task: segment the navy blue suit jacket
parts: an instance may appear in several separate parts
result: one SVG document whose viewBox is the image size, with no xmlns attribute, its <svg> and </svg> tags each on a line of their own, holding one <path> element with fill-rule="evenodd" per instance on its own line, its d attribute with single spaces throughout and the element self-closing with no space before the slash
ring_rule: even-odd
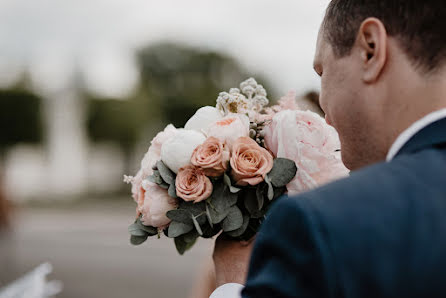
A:
<svg viewBox="0 0 446 298">
<path fill-rule="evenodd" d="M 273 207 L 258 234 L 252 256 L 247 283 L 242 293 L 242 297 L 356 297 L 393 297 L 397 298 L 420 297 L 433 298 L 446 296 L 446 118 L 426 127 L 409 140 L 391 162 L 377 164 L 353 173 L 347 178 L 310 192 L 293 197 L 280 199 Z"/>
</svg>

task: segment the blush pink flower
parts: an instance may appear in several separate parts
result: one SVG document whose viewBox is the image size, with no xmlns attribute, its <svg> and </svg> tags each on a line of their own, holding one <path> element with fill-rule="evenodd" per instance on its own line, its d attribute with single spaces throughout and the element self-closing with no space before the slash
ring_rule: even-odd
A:
<svg viewBox="0 0 446 298">
<path fill-rule="evenodd" d="M 191 158 L 191 163 L 195 166 L 201 168 L 206 176 L 212 177 L 216 177 L 220 176 L 227 170 L 229 161 L 230 155 L 229 151 L 225 148 L 225 144 L 218 139 L 214 137 L 209 137 L 203 144 L 198 146 L 194 151 Z"/>
<path fill-rule="evenodd" d="M 213 186 L 210 180 L 203 172 L 203 170 L 195 166 L 189 165 L 180 169 L 176 178 L 176 188 L 177 196 L 187 201 L 192 201 L 196 203 L 202 201 L 206 199 L 211 195 L 213 190 Z"/>
<path fill-rule="evenodd" d="M 137 209 L 142 215 L 141 220 L 144 225 L 156 227 L 162 229 L 164 229 L 172 221 L 165 215 L 169 211 L 178 208 L 178 200 L 169 196 L 167 190 L 164 189 L 155 184 L 149 182 L 145 187 L 144 203 Z"/>
<path fill-rule="evenodd" d="M 137 213 L 144 203 L 145 191 L 143 187 L 143 180 L 154 173 L 152 168 L 161 158 L 161 148 L 164 142 L 176 134 L 177 130 L 174 126 L 170 124 L 163 131 L 158 133 L 151 142 L 151 146 L 150 146 L 141 163 L 141 168 L 134 177 L 128 177 L 126 181 L 132 183 L 132 196 L 137 204 Z"/>
<path fill-rule="evenodd" d="M 223 143 L 227 144 L 230 149 L 233 143 L 240 137 L 245 137 L 249 136 L 249 130 L 250 122 L 249 118 L 245 115 L 241 114 L 229 114 L 222 119 L 215 122 L 209 126 L 206 132 L 208 137 L 215 137 Z"/>
<path fill-rule="evenodd" d="M 172 137 L 175 136 L 178 131 L 171 123 L 161 132 L 159 132 L 151 142 L 151 146 L 150 146 L 141 163 L 141 169 L 145 176 L 149 176 L 153 174 L 152 168 L 155 164 L 155 163 L 161 159 L 161 149 L 163 144 Z"/>
<path fill-rule="evenodd" d="M 265 176 L 270 172 L 273 166 L 273 156 L 265 149 L 259 146 L 255 141 L 248 137 L 240 137 L 234 143 L 232 149 L 232 155 L 230 161 L 232 169 L 231 174 L 237 185 L 242 186 L 250 185 L 254 186 L 264 181 Z"/>
<path fill-rule="evenodd" d="M 264 128 L 265 136 L 265 146 L 277 157 L 287 158 L 292 160 L 296 163 L 298 170 L 294 179 L 287 185 L 288 193 L 291 195 L 308 190 L 320 185 L 342 177 L 347 176 L 349 172 L 342 163 L 339 152 L 335 152 L 340 149 L 340 144 L 338 135 L 334 128 L 328 125 L 322 117 L 315 113 L 308 111 L 284 110 L 276 114 L 268 125 Z"/>
</svg>

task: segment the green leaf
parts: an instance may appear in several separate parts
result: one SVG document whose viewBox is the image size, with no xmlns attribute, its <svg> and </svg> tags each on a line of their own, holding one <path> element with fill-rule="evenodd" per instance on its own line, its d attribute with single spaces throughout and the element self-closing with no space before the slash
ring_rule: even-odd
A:
<svg viewBox="0 0 446 298">
<path fill-rule="evenodd" d="M 155 183 L 159 185 L 163 183 L 163 179 L 162 179 L 160 174 L 159 171 L 155 170 L 153 173 L 153 175 L 152 175 L 155 182 Z"/>
<path fill-rule="evenodd" d="M 197 230 L 197 231 L 200 236 L 204 234 L 203 233 L 199 224 L 196 218 L 194 218 L 196 217 L 192 215 L 191 217 L 196 230 Z"/>
<path fill-rule="evenodd" d="M 211 227 L 213 227 L 213 223 L 211 214 L 209 209 L 209 205 L 210 204 L 206 203 L 206 215 L 208 220 L 208 224 L 209 223 Z"/>
<path fill-rule="evenodd" d="M 185 251 L 189 250 L 195 243 L 196 241 L 189 242 L 189 243 L 185 241 L 183 236 L 181 236 L 174 239 L 174 242 L 177 250 L 180 255 L 183 255 Z"/>
<path fill-rule="evenodd" d="M 139 245 L 143 243 L 147 240 L 148 236 L 147 235 L 145 236 L 137 236 L 131 235 L 130 240 L 131 244 L 137 246 L 135 245 Z"/>
<path fill-rule="evenodd" d="M 287 190 L 285 186 L 284 187 L 276 188 L 274 190 L 274 198 L 272 199 L 276 199 L 278 198 L 284 194 L 285 194 Z"/>
<path fill-rule="evenodd" d="M 226 234 L 227 234 L 232 237 L 238 237 L 242 235 L 246 230 L 248 226 L 250 219 L 250 218 L 247 214 L 243 215 L 243 224 L 240 228 L 233 231 L 226 232 Z"/>
<path fill-rule="evenodd" d="M 221 228 L 219 225 L 215 225 L 212 227 L 208 224 L 204 224 L 206 225 L 202 226 L 203 235 L 200 237 L 207 238 L 211 238 L 218 234 L 221 230 Z"/>
<path fill-rule="evenodd" d="M 237 206 L 232 206 L 229 211 L 228 216 L 223 220 L 222 225 L 223 231 L 227 232 L 235 230 L 241 227 L 243 223 L 243 216 L 240 210 Z"/>
<path fill-rule="evenodd" d="M 179 209 L 183 209 L 189 211 L 196 219 L 199 223 L 200 225 L 204 224 L 207 220 L 206 219 L 206 202 L 204 201 L 197 203 L 182 201 L 181 200 L 179 207 Z"/>
<path fill-rule="evenodd" d="M 216 208 L 209 204 L 210 208 L 208 208 L 209 213 L 212 220 L 212 224 L 217 224 L 219 223 L 228 215 L 230 208 L 227 208 L 226 210 L 219 212 Z"/>
<path fill-rule="evenodd" d="M 129 233 L 133 236 L 142 237 L 146 237 L 147 239 L 148 234 L 147 232 L 140 228 L 138 224 L 136 223 L 132 223 L 128 228 Z"/>
<path fill-rule="evenodd" d="M 170 185 L 166 183 L 163 181 L 163 183 L 159 184 L 158 185 L 162 188 L 168 190 L 170 186 Z"/>
<path fill-rule="evenodd" d="M 174 183 L 170 184 L 170 185 L 168 189 L 168 195 L 173 198 L 178 198 L 176 191 L 176 187 L 175 183 Z"/>
<path fill-rule="evenodd" d="M 191 219 L 191 215 L 192 215 L 188 210 L 180 209 L 174 209 L 176 210 L 171 210 L 166 213 L 166 216 L 170 219 L 174 221 L 180 222 L 185 224 L 192 225 L 193 223 Z"/>
<path fill-rule="evenodd" d="M 193 226 L 191 225 L 185 224 L 180 222 L 172 221 L 169 226 L 168 232 L 168 236 L 171 238 L 174 238 L 187 233 L 191 231 L 193 228 Z"/>
<path fill-rule="evenodd" d="M 264 200 L 265 184 L 261 183 L 263 184 L 258 185 L 258 187 L 256 189 L 256 196 L 257 200 L 258 210 L 260 210 L 262 209 L 264 204 Z"/>
<path fill-rule="evenodd" d="M 267 196 L 270 201 L 274 198 L 274 189 L 271 181 L 270 180 L 269 176 L 267 176 L 269 175 L 265 176 L 265 182 L 267 183 L 268 187 L 268 189 Z"/>
<path fill-rule="evenodd" d="M 188 243 L 195 242 L 196 240 L 199 236 L 198 232 L 194 229 L 193 230 L 181 236 L 187 244 Z"/>
<path fill-rule="evenodd" d="M 209 199 L 209 203 L 214 207 L 216 212 L 219 213 L 226 213 L 229 208 L 237 203 L 237 201 L 238 195 L 235 193 L 231 193 L 226 185 L 220 181 L 219 181 L 214 184 L 214 189 L 212 194 L 210 198 Z"/>
<path fill-rule="evenodd" d="M 231 193 L 237 193 L 242 189 L 232 186 L 232 183 L 230 177 L 225 173 L 223 177 L 224 181 L 224 183 L 229 189 Z"/>
<path fill-rule="evenodd" d="M 143 230 L 149 234 L 149 236 L 153 236 L 158 234 L 158 229 L 155 227 L 149 226 L 145 226 L 141 221 L 139 217 L 136 222 L 136 223 L 141 230 Z"/>
<path fill-rule="evenodd" d="M 275 158 L 272 170 L 267 174 L 273 186 L 280 187 L 284 186 L 290 182 L 295 176 L 297 171 L 297 167 L 294 161 L 284 158 Z"/>
<path fill-rule="evenodd" d="M 170 185 L 174 183 L 175 181 L 175 175 L 161 160 L 157 162 L 156 165 L 161 177 L 164 181 L 165 182 Z"/>
<path fill-rule="evenodd" d="M 259 210 L 258 205 L 257 197 L 256 195 L 256 191 L 249 189 L 248 189 L 243 192 L 243 194 L 244 206 L 251 215 Z"/>
</svg>

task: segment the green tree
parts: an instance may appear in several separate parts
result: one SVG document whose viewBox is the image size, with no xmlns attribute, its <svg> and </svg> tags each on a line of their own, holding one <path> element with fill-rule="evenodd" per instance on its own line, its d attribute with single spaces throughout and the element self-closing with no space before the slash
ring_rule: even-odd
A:
<svg viewBox="0 0 446 298">
<path fill-rule="evenodd" d="M 8 224 L 8 206 L 3 189 L 2 178 L 2 168 L 7 150 L 19 143 L 40 143 L 42 139 L 41 99 L 33 93 L 17 88 L 0 90 L 0 229 Z"/>
</svg>

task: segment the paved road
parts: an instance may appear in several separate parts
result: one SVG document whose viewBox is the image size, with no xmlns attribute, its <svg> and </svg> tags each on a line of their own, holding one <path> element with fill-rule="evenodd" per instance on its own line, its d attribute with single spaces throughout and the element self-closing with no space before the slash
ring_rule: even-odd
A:
<svg viewBox="0 0 446 298">
<path fill-rule="evenodd" d="M 134 215 L 134 210 L 131 204 L 117 204 L 105 208 L 100 204 L 66 208 L 28 208 L 21 210 L 16 214 L 12 245 L 14 251 L 10 259 L 14 265 L 14 269 L 8 269 L 11 275 L 18 275 L 45 261 L 51 262 L 55 269 L 50 278 L 63 281 L 65 288 L 61 298 L 74 298 L 87 297 L 128 298 L 187 297 L 197 273 L 205 258 L 211 255 L 212 241 L 200 239 L 195 247 L 183 256 L 177 254 L 172 240 L 164 237 L 159 240 L 154 238 L 139 247 L 131 246 L 128 241 L 127 227 Z"/>
</svg>

